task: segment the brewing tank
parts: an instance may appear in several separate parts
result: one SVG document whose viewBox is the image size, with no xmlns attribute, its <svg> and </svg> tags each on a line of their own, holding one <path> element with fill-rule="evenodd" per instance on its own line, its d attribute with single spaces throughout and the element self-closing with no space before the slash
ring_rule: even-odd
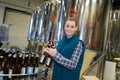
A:
<svg viewBox="0 0 120 80">
<path fill-rule="evenodd" d="M 105 23 L 104 23 L 106 19 L 106 17 L 103 18 L 103 16 L 104 16 L 111 10 L 107 7 L 110 7 L 107 5 L 111 4 L 111 2 L 106 0 L 82 0 L 81 8 L 79 13 L 78 26 L 79 26 L 78 29 L 78 34 L 79 38 L 85 42 L 87 50 L 88 49 L 100 51 L 99 50 L 101 51 L 101 45 L 103 49 L 103 47 L 105 35 Z"/>
</svg>

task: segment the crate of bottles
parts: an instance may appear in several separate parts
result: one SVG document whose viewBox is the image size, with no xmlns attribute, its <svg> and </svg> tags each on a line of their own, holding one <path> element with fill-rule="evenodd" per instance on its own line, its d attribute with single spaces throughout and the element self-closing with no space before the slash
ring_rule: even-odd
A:
<svg viewBox="0 0 120 80">
<path fill-rule="evenodd" d="M 38 73 L 40 73 L 39 76 L 40 76 L 42 72 L 42 76 L 43 74 L 41 69 L 39 69 L 39 54 L 34 54 L 34 52 L 22 51 L 20 53 L 20 51 L 16 49 L 4 48 L 5 49 L 0 48 L 0 80 L 37 80 Z"/>
</svg>

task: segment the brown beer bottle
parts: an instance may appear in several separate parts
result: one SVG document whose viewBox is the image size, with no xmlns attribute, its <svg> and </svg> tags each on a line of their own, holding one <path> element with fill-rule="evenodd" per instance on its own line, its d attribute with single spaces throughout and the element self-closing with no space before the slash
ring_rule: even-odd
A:
<svg viewBox="0 0 120 80">
<path fill-rule="evenodd" d="M 3 56 L 0 56 L 0 75 L 3 74 L 4 74 L 3 67 Z M 3 76 L 0 76 L 0 80 L 3 80 Z"/>
<path fill-rule="evenodd" d="M 19 53 L 16 55 L 18 55 L 16 64 L 17 68 L 16 67 L 17 71 L 16 69 L 16 74 L 21 74 L 21 70 L 23 58 L 23 54 Z M 23 76 L 17 76 L 17 80 L 20 80 L 22 77 Z"/>
<path fill-rule="evenodd" d="M 27 80 L 33 80 L 33 75 L 29 75 L 32 74 L 33 74 L 34 67 L 33 64 L 34 59 L 34 55 L 29 53 L 29 57 L 30 56 L 28 61 L 27 72 L 28 75 Z"/>
<path fill-rule="evenodd" d="M 46 64 L 46 66 L 51 67 L 52 62 L 52 58 L 49 54 L 44 51 L 43 52 L 40 59 L 40 63 L 42 64 Z M 47 47 L 50 48 L 54 48 L 55 47 L 54 42 L 50 40 L 47 44 L 46 48 Z"/>
<path fill-rule="evenodd" d="M 28 62 L 29 58 L 28 54 L 25 54 L 25 58 L 24 56 L 21 67 L 21 74 L 26 74 L 27 70 Z"/>
<path fill-rule="evenodd" d="M 12 54 L 10 53 L 6 53 L 8 54 L 5 58 L 7 59 L 5 60 L 4 61 L 4 74 L 9 74 L 10 63 L 12 56 Z M 4 76 L 4 80 L 11 80 L 7 77 L 9 76 Z"/>
<path fill-rule="evenodd" d="M 36 54 L 34 61 L 34 73 L 38 73 L 38 72 L 39 68 L 38 70 L 39 66 L 39 54 Z"/>
<path fill-rule="evenodd" d="M 3 61 L 4 60 L 3 62 L 5 63 L 7 60 L 8 56 L 10 53 L 10 48 L 6 49 L 8 48 L 4 48 L 2 51 L 4 57 Z M 12 57 L 12 54 L 11 55 Z"/>
<path fill-rule="evenodd" d="M 4 55 L 3 54 L 3 51 L 1 47 L 0 49 L 0 56 Z"/>
<path fill-rule="evenodd" d="M 21 52 L 26 56 L 23 56 L 23 58 L 21 62 L 22 62 L 21 65 L 20 74 L 24 75 L 20 77 L 20 80 L 26 80 L 26 76 L 25 75 L 27 72 L 28 61 L 29 57 L 27 52 L 25 55 L 25 52 Z"/>
<path fill-rule="evenodd" d="M 16 59 L 17 54 L 14 54 L 11 59 L 9 69 L 9 70 L 8 74 L 12 75 L 10 74 L 16 74 L 17 66 L 16 64 L 17 58 Z M 10 78 L 9 76 L 10 80 L 14 80 L 18 77 L 16 76 L 10 76 Z"/>
<path fill-rule="evenodd" d="M 17 72 L 15 73 L 20 74 L 21 70 L 21 68 L 23 60 L 23 54 L 19 54 L 18 57 L 16 64 L 17 66 Z"/>
<path fill-rule="evenodd" d="M 29 59 L 28 62 L 27 70 L 27 74 L 32 74 L 33 72 L 33 64 L 34 56 L 35 55 L 31 54 Z"/>
<path fill-rule="evenodd" d="M 46 66 L 51 67 L 52 63 L 52 57 L 47 53 L 45 53 L 46 57 L 46 61 L 45 62 Z M 47 45 L 48 48 L 54 48 L 55 47 L 54 42 L 50 40 Z"/>
</svg>

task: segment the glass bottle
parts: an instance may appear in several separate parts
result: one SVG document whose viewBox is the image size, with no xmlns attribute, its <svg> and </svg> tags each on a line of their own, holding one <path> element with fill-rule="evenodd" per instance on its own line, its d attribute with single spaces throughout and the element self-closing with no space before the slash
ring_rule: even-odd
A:
<svg viewBox="0 0 120 80">
<path fill-rule="evenodd" d="M 4 55 L 3 54 L 3 51 L 1 47 L 0 49 L 0 56 Z"/>
<path fill-rule="evenodd" d="M 32 74 L 33 72 L 33 62 L 34 56 L 35 55 L 31 54 L 29 59 L 28 62 L 27 70 L 27 74 Z"/>
<path fill-rule="evenodd" d="M 4 74 L 3 67 L 3 56 L 0 56 L 0 74 Z M 0 80 L 3 80 L 3 78 L 4 77 L 0 76 Z"/>
<path fill-rule="evenodd" d="M 38 73 L 39 65 L 39 54 L 36 54 L 34 61 L 34 73 Z"/>
<path fill-rule="evenodd" d="M 46 64 L 47 67 L 51 67 L 52 65 L 52 58 L 49 54 L 45 52 L 46 60 L 45 64 Z M 48 48 L 54 48 L 55 46 L 54 42 L 50 40 L 47 45 Z"/>
<path fill-rule="evenodd" d="M 26 74 L 27 70 L 28 62 L 29 57 L 28 54 L 25 54 L 25 58 L 24 56 L 21 67 L 21 74 Z"/>
<path fill-rule="evenodd" d="M 25 52 L 21 52 L 24 54 L 26 55 L 24 56 L 23 57 L 21 61 L 21 65 L 20 74 L 23 74 L 23 76 L 20 76 L 20 80 L 25 80 L 26 78 L 25 73 L 26 75 L 27 70 L 28 62 L 27 64 L 28 58 L 28 54 L 25 54 Z"/>
<path fill-rule="evenodd" d="M 16 74 L 17 67 L 16 64 L 16 58 L 17 54 L 14 54 L 11 59 L 10 61 L 8 74 L 13 75 L 11 74 Z M 15 80 L 16 78 L 16 76 L 9 76 L 9 79 L 11 80 Z"/>
<path fill-rule="evenodd" d="M 34 54 L 31 53 L 29 56 L 30 56 L 28 62 L 27 70 L 27 74 L 33 74 L 34 67 L 33 63 L 34 59 Z M 28 75 L 28 76 L 27 80 L 33 80 L 33 75 Z"/>
<path fill-rule="evenodd" d="M 21 70 L 21 68 L 23 60 L 23 54 L 19 54 L 18 56 L 17 63 L 17 72 L 15 73 L 20 74 Z"/>
<path fill-rule="evenodd" d="M 9 74 L 10 62 L 11 62 L 12 54 L 10 53 L 8 53 L 7 57 L 6 55 L 6 60 L 4 60 L 4 74 Z M 4 80 L 9 80 L 8 76 L 4 76 Z"/>
</svg>

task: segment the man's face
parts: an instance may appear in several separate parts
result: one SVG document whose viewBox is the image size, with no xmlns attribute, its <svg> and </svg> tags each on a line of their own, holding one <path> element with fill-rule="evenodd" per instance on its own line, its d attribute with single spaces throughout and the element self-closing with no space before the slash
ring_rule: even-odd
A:
<svg viewBox="0 0 120 80">
<path fill-rule="evenodd" d="M 76 21 L 67 20 L 64 28 L 65 32 L 67 36 L 67 37 L 71 37 L 77 30 L 77 28 L 75 22 Z"/>
</svg>

